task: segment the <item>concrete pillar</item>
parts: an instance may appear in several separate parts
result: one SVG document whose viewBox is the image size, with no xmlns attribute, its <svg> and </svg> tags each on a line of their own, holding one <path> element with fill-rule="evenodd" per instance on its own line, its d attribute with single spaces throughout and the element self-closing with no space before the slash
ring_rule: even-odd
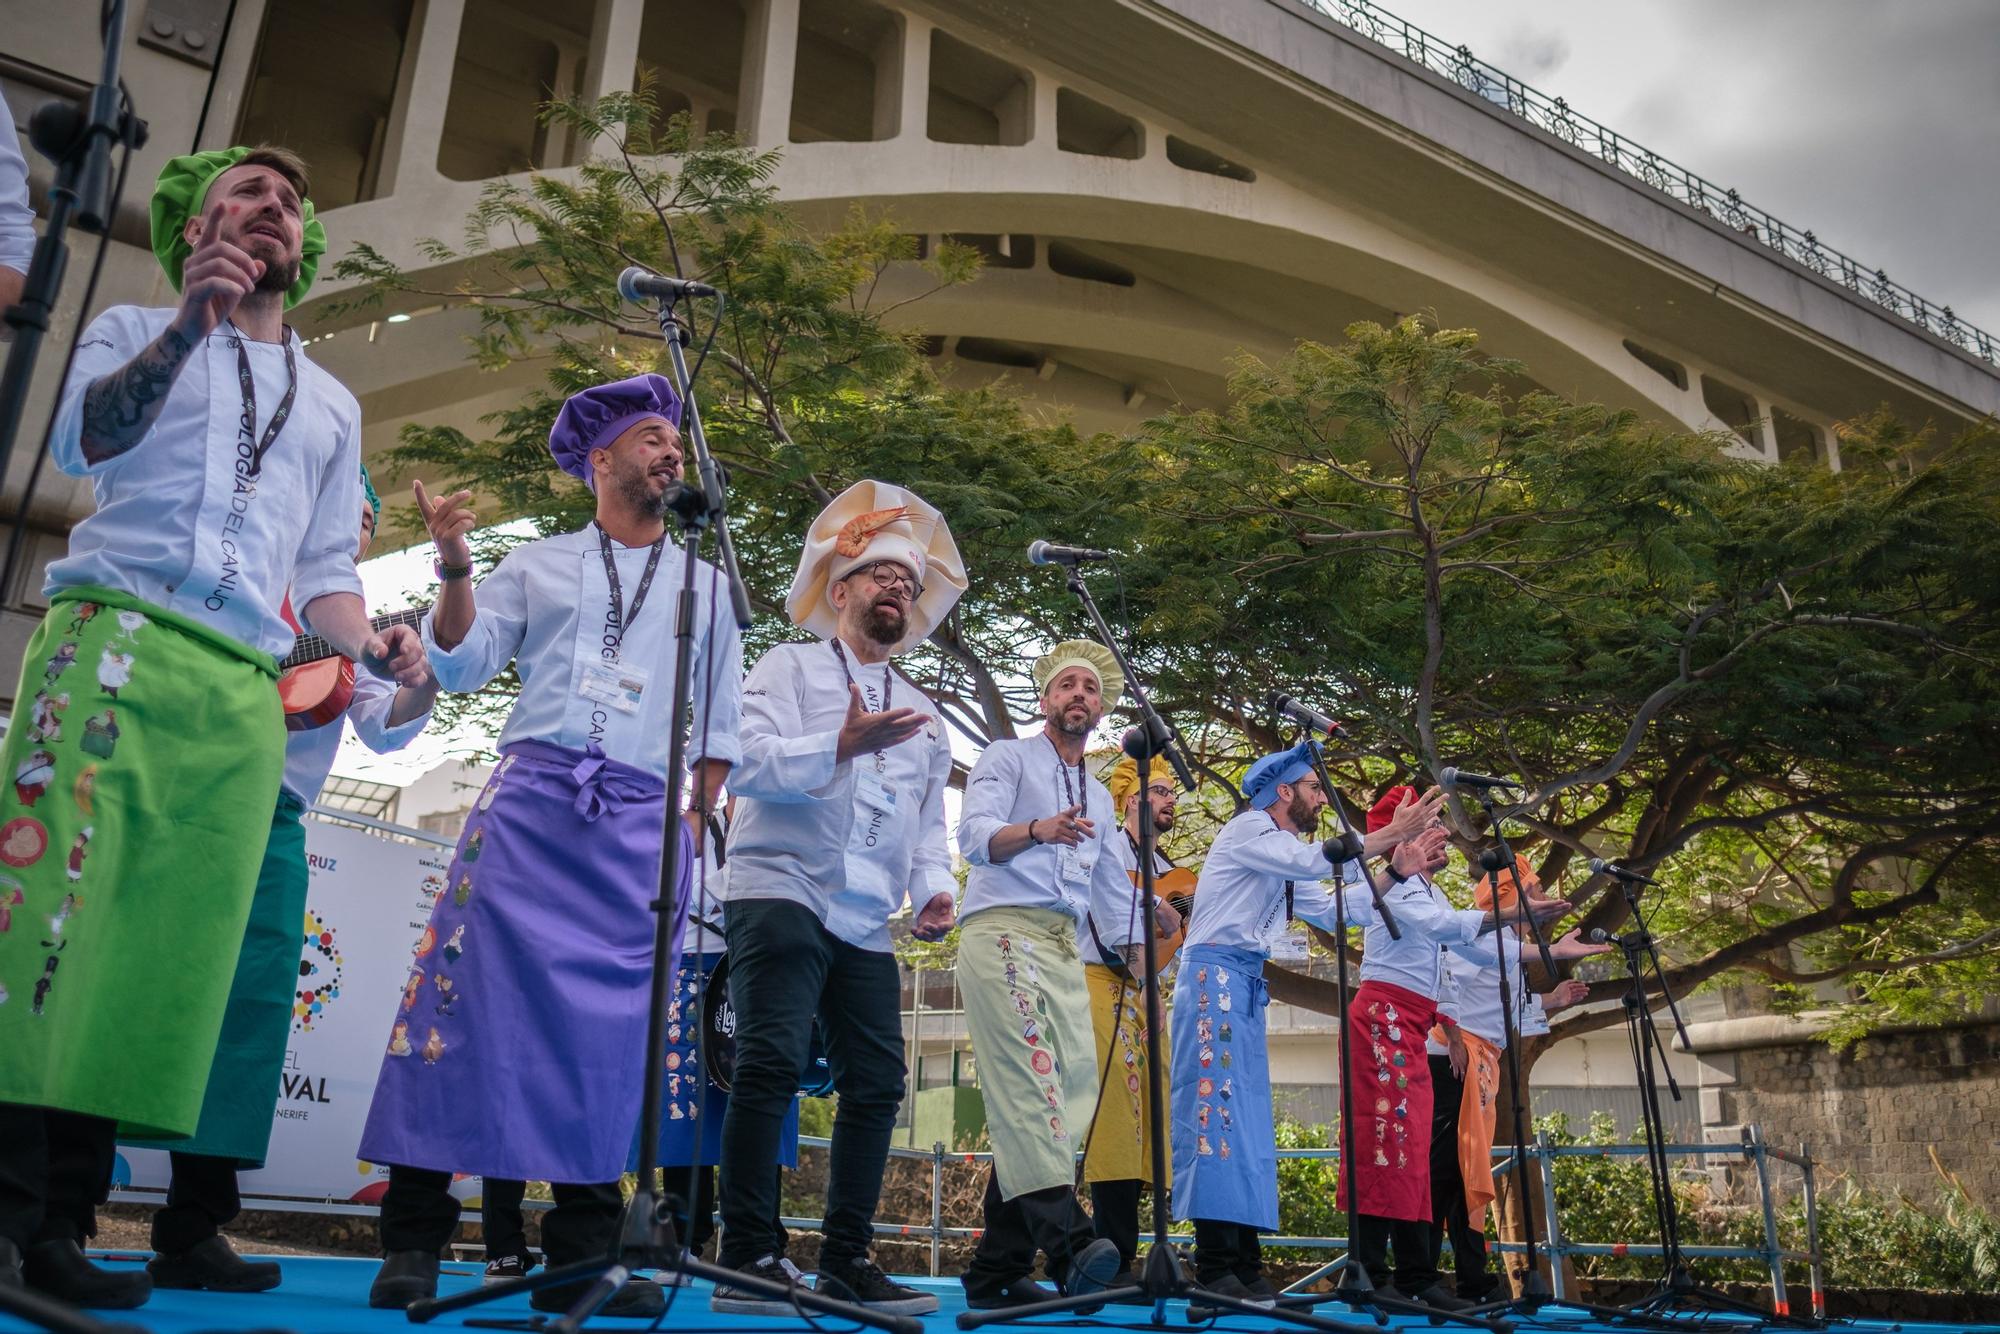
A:
<svg viewBox="0 0 2000 1334">
<path fill-rule="evenodd" d="M 1050 152 L 1057 152 L 1057 85 L 1053 79 L 1030 73 L 1029 102 L 1032 108 L 1027 136 L 1023 141 Z"/>
<path fill-rule="evenodd" d="M 1022 79 L 1005 95 L 997 108 L 1000 144 L 1013 146 L 1026 145 L 1032 141 L 1040 124 L 1038 88 L 1050 82 L 1024 69 Z M 1053 100 L 1048 111 L 1049 124 L 1053 124 Z"/>
<path fill-rule="evenodd" d="M 378 179 L 377 198 L 388 197 L 438 179 L 437 162 L 466 0 L 416 0 L 412 15 L 410 35 L 402 56 L 384 144 L 383 167 Z"/>
<path fill-rule="evenodd" d="M 746 7 L 744 62 L 740 86 L 738 132 L 745 142 L 764 148 L 779 147 L 788 142 L 799 29 L 800 0 L 751 0 Z"/>
<path fill-rule="evenodd" d="M 584 60 L 580 98 L 586 105 L 606 96 L 632 90 L 645 0 L 596 0 L 589 48 Z M 573 147 L 568 161 L 580 162 L 591 156 L 594 146 L 588 142 L 576 142 Z"/>
<path fill-rule="evenodd" d="M 205 122 L 201 127 L 202 149 L 233 144 L 245 103 L 250 93 L 250 75 L 258 50 L 257 36 L 262 32 L 268 5 L 267 0 L 238 0 L 231 20 L 230 39 L 226 45 L 214 79 L 214 99 Z M 128 30 L 134 20 L 128 17 Z"/>
<path fill-rule="evenodd" d="M 919 16 L 898 13 L 894 24 L 878 45 L 875 54 L 876 78 L 874 137 L 878 142 L 902 137 L 927 138 L 929 86 L 933 25 Z"/>
</svg>

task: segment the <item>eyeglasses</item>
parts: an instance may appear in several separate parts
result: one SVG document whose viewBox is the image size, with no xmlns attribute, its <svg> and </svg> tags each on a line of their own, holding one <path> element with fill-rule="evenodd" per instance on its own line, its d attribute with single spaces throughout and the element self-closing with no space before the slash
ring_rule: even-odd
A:
<svg viewBox="0 0 2000 1334">
<path fill-rule="evenodd" d="M 1163 784 L 1154 784 L 1149 786 L 1148 791 L 1149 795 L 1158 798 L 1163 798 L 1170 802 L 1176 802 L 1178 794 L 1174 788 Z"/>
<path fill-rule="evenodd" d="M 878 561 L 850 572 L 849 578 L 864 574 L 868 575 L 878 588 L 892 589 L 902 585 L 907 585 L 912 601 L 922 596 L 923 587 L 921 582 L 901 566 L 891 561 Z"/>
</svg>

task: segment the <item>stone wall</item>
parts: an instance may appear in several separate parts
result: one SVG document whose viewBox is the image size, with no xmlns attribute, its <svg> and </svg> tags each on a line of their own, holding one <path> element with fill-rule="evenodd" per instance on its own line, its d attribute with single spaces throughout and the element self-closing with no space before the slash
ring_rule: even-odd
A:
<svg viewBox="0 0 2000 1334">
<path fill-rule="evenodd" d="M 2000 1209 L 2000 1022 L 1969 1026 L 1883 1033 L 1841 1052 L 1815 1041 L 1735 1050 L 1735 1083 L 1718 1090 L 1723 1123 L 1759 1125 L 1767 1141 L 1789 1149 L 1804 1141 L 1820 1164 L 1823 1191 L 1847 1176 L 1875 1192 L 1901 1192 L 1920 1204 L 1930 1204 L 1945 1185 L 1939 1166 L 1961 1184 L 1975 1203 Z"/>
</svg>

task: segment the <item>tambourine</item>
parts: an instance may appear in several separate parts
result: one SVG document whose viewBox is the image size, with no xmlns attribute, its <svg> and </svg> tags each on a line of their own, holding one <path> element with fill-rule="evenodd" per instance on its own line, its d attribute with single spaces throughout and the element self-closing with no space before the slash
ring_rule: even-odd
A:
<svg viewBox="0 0 2000 1334">
<path fill-rule="evenodd" d="M 729 994 L 729 958 L 725 954 L 705 985 L 701 1040 L 706 1077 L 711 1085 L 724 1094 L 730 1092 L 736 1057 L 736 1016 Z M 799 1093 L 803 1097 L 826 1097 L 833 1093 L 833 1084 L 819 1021 L 815 1015 L 812 1023 L 807 1062 Z"/>
</svg>

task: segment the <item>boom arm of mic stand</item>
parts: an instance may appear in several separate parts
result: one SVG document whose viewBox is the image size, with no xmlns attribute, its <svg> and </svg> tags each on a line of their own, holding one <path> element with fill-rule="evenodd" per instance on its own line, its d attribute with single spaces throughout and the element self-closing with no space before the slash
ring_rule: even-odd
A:
<svg viewBox="0 0 2000 1334">
<path fill-rule="evenodd" d="M 1187 791 L 1193 792 L 1199 785 L 1175 741 L 1178 735 L 1153 707 L 1116 636 L 1114 636 L 1082 578 L 1079 568 L 1071 567 L 1067 581 L 1069 588 L 1081 601 L 1098 634 L 1099 641 L 1112 653 L 1134 698 L 1149 745 L 1166 758 Z"/>
<path fill-rule="evenodd" d="M 1316 754 L 1313 762 L 1315 771 L 1334 809 L 1345 840 L 1350 847 L 1359 849 L 1362 841 L 1354 827 L 1345 802 L 1332 782 L 1323 761 Z M 1385 893 L 1363 854 L 1358 853 L 1354 859 L 1359 864 L 1363 881 L 1369 889 L 1377 912 L 1391 939 L 1398 941 L 1402 938 L 1400 928 L 1388 904 Z"/>
<path fill-rule="evenodd" d="M 667 344 L 677 390 L 686 413 L 700 490 L 706 509 L 705 525 L 715 535 L 720 567 L 729 590 L 732 613 L 739 630 L 747 630 L 752 624 L 751 606 L 727 523 L 727 498 L 721 470 L 707 444 L 697 402 L 693 394 L 683 349 L 686 332 L 674 318 L 673 303 L 662 301 L 658 310 L 658 322 Z M 721 319 L 726 297 L 719 293 L 715 297 L 717 322 Z"/>
<path fill-rule="evenodd" d="M 1667 982 L 1665 971 L 1652 936 L 1639 909 L 1637 886 L 1628 882 L 1620 882 L 1632 918 L 1652 966 L 1677 1034 L 1684 1049 L 1692 1051 L 1690 1038 L 1674 997 Z M 1671 1085 L 1673 1075 L 1668 1071 L 1668 1077 Z M 1643 980 L 1640 985 L 1643 995 Z"/>
</svg>

